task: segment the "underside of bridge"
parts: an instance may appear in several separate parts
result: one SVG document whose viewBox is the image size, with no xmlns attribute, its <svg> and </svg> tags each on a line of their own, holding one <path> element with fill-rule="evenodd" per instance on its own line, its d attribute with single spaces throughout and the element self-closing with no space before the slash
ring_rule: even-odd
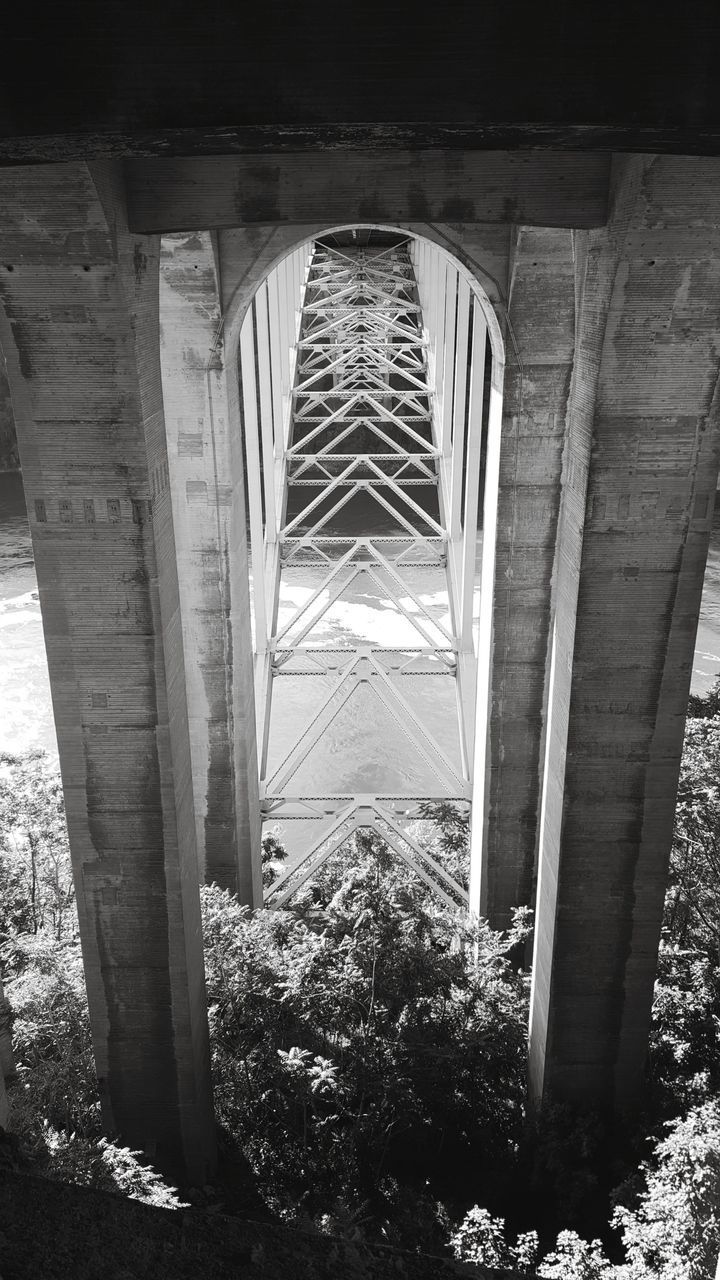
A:
<svg viewBox="0 0 720 1280">
<path fill-rule="evenodd" d="M 473 799 L 471 907 L 504 928 L 517 905 L 536 907 L 530 1044 L 532 1096 L 621 1111 L 634 1107 L 641 1086 L 693 649 L 718 471 L 718 374 L 720 367 L 720 111 L 646 79 L 645 114 L 594 111 L 592 87 L 569 75 L 567 106 L 523 125 L 519 116 L 470 112 L 467 75 L 415 126 L 351 75 L 345 88 L 303 75 L 305 114 L 285 129 L 282 103 L 203 114 L 193 94 L 168 129 L 149 90 L 135 113 L 99 95 L 97 137 L 81 136 L 77 101 L 69 96 L 54 128 L 29 108 L 22 128 L 8 118 L 0 142 L 0 338 L 33 538 L 76 883 L 95 1052 L 107 1126 L 198 1184 L 214 1163 L 214 1143 L 198 882 L 213 879 L 259 906 L 261 822 L 282 809 L 318 822 L 318 835 L 273 895 L 279 905 L 352 824 L 378 826 L 416 873 L 432 875 L 402 825 L 417 799 L 384 786 L 320 796 L 297 785 L 303 753 L 357 685 L 379 690 L 436 781 L 417 795 Z M 406 607 L 418 645 L 379 652 L 359 644 L 334 654 L 312 642 L 319 611 L 362 574 Z M 309 732 L 273 761 L 269 749 L 275 685 L 321 678 L 328 694 Z M 418 693 L 432 671 L 457 688 L 458 757 L 454 762 L 423 721 Z M 308 604 L 279 621 L 279 590 L 300 563 L 316 576 Z M 448 623 L 427 611 L 412 582 L 421 557 L 447 592 Z M 396 523 L 380 540 L 351 514 L 360 491 Z M 416 121 L 427 79 L 405 88 Z M 473 631 L 473 596 L 479 584 L 482 608 Z M 475 566 L 476 529 L 482 528 L 482 565 Z"/>
</svg>

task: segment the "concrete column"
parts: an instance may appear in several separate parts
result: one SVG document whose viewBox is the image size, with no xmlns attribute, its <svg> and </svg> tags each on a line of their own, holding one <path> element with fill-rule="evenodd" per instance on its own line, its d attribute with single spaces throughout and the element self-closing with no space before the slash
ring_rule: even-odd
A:
<svg viewBox="0 0 720 1280">
<path fill-rule="evenodd" d="M 636 1103 L 642 1082 L 694 644 L 718 470 L 718 417 L 720 254 L 720 162 L 671 157 L 622 159 L 615 168 L 611 222 L 606 230 L 589 233 L 572 405 L 574 437 L 568 453 L 555 622 L 555 687 L 550 703 L 552 736 L 544 810 L 531 1031 L 531 1083 L 533 1096 L 621 1110 Z M 557 751 L 566 737 L 565 777 Z M 581 499 L 588 463 L 587 507 Z"/>
<path fill-rule="evenodd" d="M 194 796 L 201 878 L 237 893 L 241 901 L 253 907 L 262 903 L 259 806 L 241 425 L 228 402 L 225 345 L 213 240 L 209 233 L 163 236 L 160 274 L 161 365 L 171 491 L 178 558 L 182 566 L 179 582 L 184 644 L 188 659 L 186 675 L 193 765 Z"/>
<path fill-rule="evenodd" d="M 509 274 L 506 361 L 497 517 L 486 823 L 478 907 L 496 928 L 508 927 L 514 907 L 533 903 L 537 831 L 541 792 L 543 727 L 552 611 L 551 587 L 555 560 L 563 456 L 568 430 L 568 404 L 574 355 L 575 321 L 575 281 L 573 232 L 522 227 L 514 229 Z"/>
<path fill-rule="evenodd" d="M 177 1176 L 203 1182 L 214 1165 L 214 1141 L 184 655 L 158 350 L 158 239 L 127 233 L 122 186 L 116 167 L 75 164 L 5 169 L 0 178 L 0 336 L 13 399 L 38 578 L 74 871 L 94 1047 L 105 1126 Z"/>
</svg>

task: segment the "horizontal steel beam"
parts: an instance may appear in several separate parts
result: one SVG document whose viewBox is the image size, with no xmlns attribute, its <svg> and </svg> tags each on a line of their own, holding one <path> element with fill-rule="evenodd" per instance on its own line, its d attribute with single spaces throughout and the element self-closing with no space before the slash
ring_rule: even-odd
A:
<svg viewBox="0 0 720 1280">
<path fill-rule="evenodd" d="M 124 161 L 130 230 L 143 233 L 218 229 L 251 224 L 312 223 L 329 226 L 339 223 L 513 223 L 554 227 L 590 228 L 604 225 L 607 216 L 610 156 L 602 153 L 552 151 L 349 150 L 320 153 L 311 151 L 276 154 L 133 158 Z"/>
</svg>

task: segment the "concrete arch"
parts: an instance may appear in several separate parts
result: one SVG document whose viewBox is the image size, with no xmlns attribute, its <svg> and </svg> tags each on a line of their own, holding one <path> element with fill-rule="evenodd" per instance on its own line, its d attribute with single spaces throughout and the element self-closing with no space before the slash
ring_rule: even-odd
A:
<svg viewBox="0 0 720 1280">
<path fill-rule="evenodd" d="M 303 226 L 279 226 L 271 228 L 244 228 L 240 231 L 220 232 L 218 238 L 220 263 L 227 269 L 227 260 L 238 247 L 232 240 L 241 234 L 249 250 L 256 252 L 254 260 L 246 264 L 244 272 L 230 271 L 229 276 L 241 274 L 229 293 L 223 296 L 223 308 L 225 341 L 227 350 L 236 350 L 244 316 L 259 286 L 291 253 L 319 238 L 348 230 L 377 230 L 407 236 L 414 240 L 425 240 L 435 245 L 446 254 L 466 280 L 482 309 L 488 326 L 495 361 L 502 370 L 505 362 L 505 345 L 495 304 L 501 309 L 507 304 L 500 283 L 477 260 L 471 250 L 478 238 L 478 227 L 455 229 L 438 224 L 395 224 L 360 220 L 328 225 L 321 223 Z M 479 278 L 482 274 L 490 286 L 488 291 Z M 495 228 L 479 229 L 491 231 Z M 223 250 L 226 260 L 223 264 Z"/>
</svg>

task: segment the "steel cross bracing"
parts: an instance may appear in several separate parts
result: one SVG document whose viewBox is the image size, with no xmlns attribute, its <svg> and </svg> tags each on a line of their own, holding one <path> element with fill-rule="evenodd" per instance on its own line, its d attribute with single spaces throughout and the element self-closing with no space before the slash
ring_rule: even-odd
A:
<svg viewBox="0 0 720 1280">
<path fill-rule="evenodd" d="M 457 415 L 464 420 L 455 431 L 434 390 L 429 345 L 408 245 L 381 250 L 340 250 L 317 244 L 304 274 L 296 323 L 292 390 L 281 407 L 262 384 L 263 344 L 268 345 L 267 365 L 279 365 L 272 353 L 272 291 L 256 303 L 254 330 L 247 326 L 242 370 L 256 623 L 256 700 L 261 801 L 264 820 L 310 820 L 322 830 L 269 889 L 267 904 L 281 906 L 360 827 L 375 829 L 403 861 L 451 905 L 467 902 L 467 893 L 404 828 L 423 800 L 470 802 L 475 665 L 472 632 L 480 430 L 472 444 L 473 412 L 466 395 Z M 376 690 L 407 745 L 426 768 L 429 794 L 310 794 L 294 781 L 356 691 L 364 685 Z M 317 642 L 316 631 L 335 604 L 363 582 L 378 590 L 410 628 L 414 641 L 396 648 L 349 642 L 336 649 Z M 274 690 L 282 677 L 322 677 L 326 690 L 280 760 L 268 765 Z M 418 691 L 430 675 L 453 680 L 459 749 L 454 762 L 427 725 Z M 430 607 L 412 580 L 418 569 L 435 576 L 445 592 L 446 615 Z M 455 358 L 464 379 L 473 354 L 472 333 L 456 318 Z M 280 619 L 281 590 L 300 573 L 312 586 Z M 473 458 L 476 474 L 463 482 L 462 470 Z"/>
</svg>

